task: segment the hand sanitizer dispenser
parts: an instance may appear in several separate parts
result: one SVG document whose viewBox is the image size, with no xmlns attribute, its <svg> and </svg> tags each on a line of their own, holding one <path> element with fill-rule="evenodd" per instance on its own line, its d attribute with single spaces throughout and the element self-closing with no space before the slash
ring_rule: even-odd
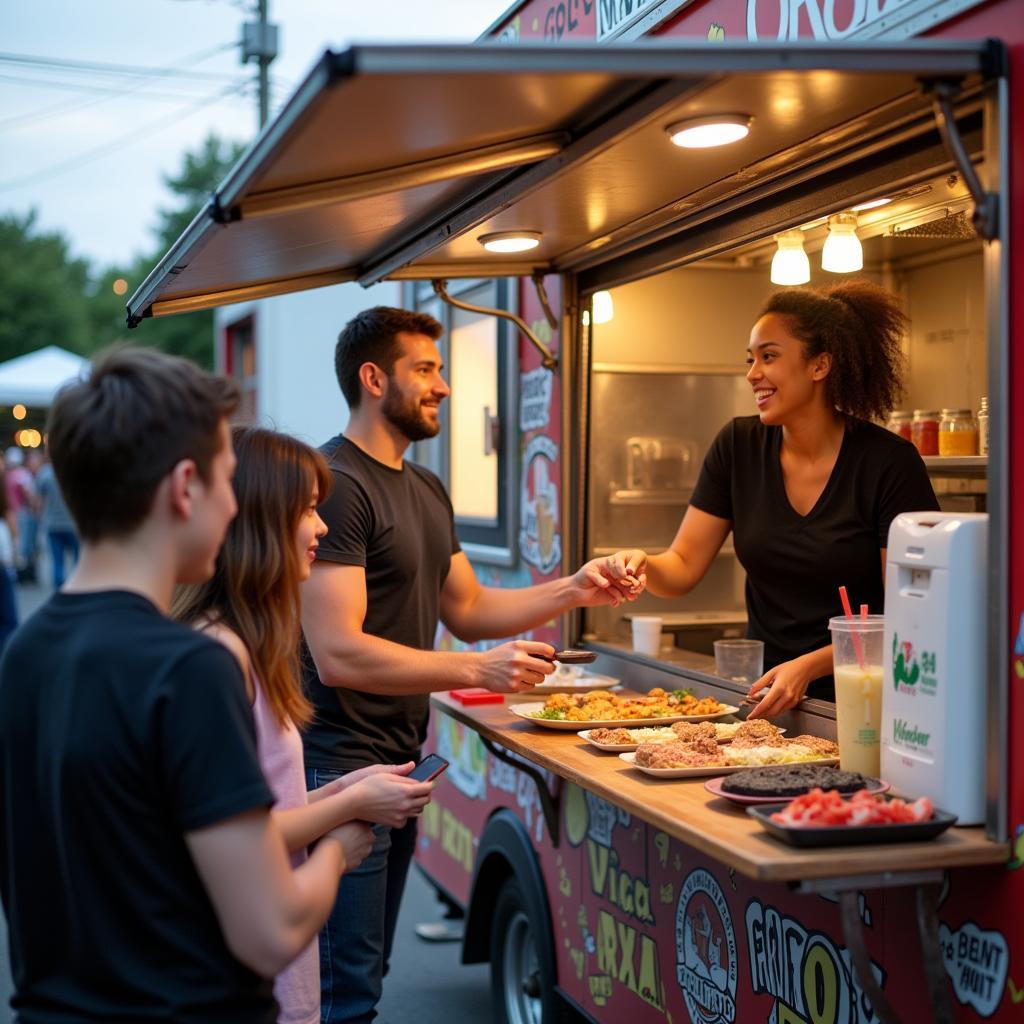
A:
<svg viewBox="0 0 1024 1024">
<path fill-rule="evenodd" d="M 927 796 L 938 807 L 957 815 L 961 825 L 978 824 L 985 820 L 985 734 L 987 691 L 986 587 L 988 515 L 979 514 L 927 513 L 906 513 L 893 520 L 888 537 L 885 602 L 881 756 L 881 776 L 908 797 Z"/>
</svg>

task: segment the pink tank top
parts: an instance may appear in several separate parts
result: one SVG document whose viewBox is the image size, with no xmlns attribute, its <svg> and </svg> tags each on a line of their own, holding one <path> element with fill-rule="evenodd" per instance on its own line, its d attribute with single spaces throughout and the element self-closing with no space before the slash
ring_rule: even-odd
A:
<svg viewBox="0 0 1024 1024">
<path fill-rule="evenodd" d="M 307 805 L 302 741 L 298 730 L 292 721 L 282 728 L 267 701 L 260 682 L 254 673 L 253 680 L 255 695 L 253 710 L 257 741 L 258 758 L 262 769 L 275 798 L 275 809 L 285 809 Z M 278 1024 L 320 1024 L 320 992 L 318 943 L 315 939 L 274 981 L 274 994 L 280 1006 Z M 307 859 L 306 850 L 291 853 L 292 866 L 296 867 Z"/>
</svg>

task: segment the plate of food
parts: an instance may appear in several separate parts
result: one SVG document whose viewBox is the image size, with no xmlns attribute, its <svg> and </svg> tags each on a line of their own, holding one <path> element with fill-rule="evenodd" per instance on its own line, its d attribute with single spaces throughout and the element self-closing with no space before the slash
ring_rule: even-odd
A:
<svg viewBox="0 0 1024 1024">
<path fill-rule="evenodd" d="M 553 693 L 557 692 L 566 693 L 571 693 L 610 689 L 622 684 L 618 678 L 594 674 L 586 674 L 580 671 L 567 671 L 577 666 L 565 666 L 559 668 L 542 683 L 537 684 L 534 688 L 535 692 Z"/>
<path fill-rule="evenodd" d="M 747 812 L 773 836 L 793 846 L 808 847 L 917 841 L 935 838 L 956 822 L 955 815 L 934 808 L 930 800 L 923 797 L 910 802 L 860 790 L 846 798 L 834 790 L 826 792 L 816 789 L 785 803 L 748 807 Z"/>
<path fill-rule="evenodd" d="M 733 714 L 737 708 L 722 703 L 713 698 L 697 698 L 689 691 L 679 690 L 669 693 L 656 687 L 645 695 L 614 694 L 606 690 L 581 694 L 569 693 L 554 693 L 543 702 L 525 702 L 509 704 L 507 709 L 519 717 L 548 728 L 578 731 L 581 724 L 615 728 L 640 725 L 659 726 L 683 721 L 696 722 Z"/>
<path fill-rule="evenodd" d="M 890 789 L 890 783 L 854 772 L 846 772 L 837 767 L 804 763 L 789 765 L 778 765 L 747 769 L 728 776 L 709 779 L 705 784 L 705 789 L 714 796 L 723 798 L 742 805 L 775 804 L 806 793 L 815 788 L 835 789 L 841 793 L 851 793 L 864 789 L 871 793 L 883 793 Z"/>
<path fill-rule="evenodd" d="M 732 750 L 730 744 L 722 745 L 707 738 L 698 741 L 661 744 L 651 743 L 641 744 L 634 753 L 619 753 L 620 759 L 648 775 L 659 778 L 674 779 L 704 777 L 738 773 L 750 767 L 751 763 L 797 763 L 826 765 L 837 764 L 838 758 L 824 757 L 804 745 L 792 744 L 782 747 L 755 747 Z"/>
<path fill-rule="evenodd" d="M 716 721 L 695 722 L 691 720 L 683 720 L 666 727 L 616 728 L 598 727 L 578 732 L 579 736 L 593 745 L 608 752 L 626 752 L 635 750 L 643 742 L 668 743 L 706 737 L 722 744 L 763 735 L 769 730 L 775 735 L 780 736 L 787 731 L 762 720 L 743 722 L 724 723 Z"/>
</svg>

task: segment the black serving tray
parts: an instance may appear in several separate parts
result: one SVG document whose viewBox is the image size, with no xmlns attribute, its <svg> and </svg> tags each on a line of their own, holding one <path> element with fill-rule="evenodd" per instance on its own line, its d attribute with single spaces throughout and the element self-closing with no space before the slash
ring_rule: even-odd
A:
<svg viewBox="0 0 1024 1024">
<path fill-rule="evenodd" d="M 789 801 L 773 804 L 768 804 L 746 807 L 747 813 L 760 823 L 770 834 L 784 842 L 797 847 L 819 847 L 919 841 L 935 838 L 955 823 L 958 816 L 936 809 L 931 820 L 924 822 L 854 826 L 837 826 L 813 828 L 781 825 L 771 819 L 771 815 L 786 807 Z"/>
</svg>

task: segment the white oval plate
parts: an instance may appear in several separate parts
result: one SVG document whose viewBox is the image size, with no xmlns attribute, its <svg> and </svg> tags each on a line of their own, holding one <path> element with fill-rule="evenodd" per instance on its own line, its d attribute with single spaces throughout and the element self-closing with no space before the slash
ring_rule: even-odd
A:
<svg viewBox="0 0 1024 1024">
<path fill-rule="evenodd" d="M 672 779 L 706 777 L 730 774 L 754 767 L 749 765 L 741 766 L 728 765 L 675 768 L 651 768 L 635 764 L 635 753 L 619 753 L 619 758 L 639 771 L 657 778 Z M 792 762 L 804 765 L 833 765 L 838 764 L 838 758 L 825 758 L 812 761 Z"/>
<path fill-rule="evenodd" d="M 620 720 L 580 721 L 572 721 L 535 718 L 536 714 L 544 709 L 544 702 L 525 702 L 506 705 L 509 711 L 519 717 L 538 725 L 558 730 L 578 732 L 581 725 L 610 728 L 667 725 L 681 721 L 698 722 L 723 717 L 736 712 L 736 707 L 725 705 L 721 711 L 713 714 L 692 716 L 681 715 L 656 718 L 632 718 Z"/>
<path fill-rule="evenodd" d="M 611 753 L 618 753 L 628 751 L 635 751 L 641 742 L 646 741 L 635 741 L 623 744 L 606 744 L 598 742 L 590 737 L 593 730 L 589 729 L 576 733 L 582 738 L 592 745 L 603 751 Z M 657 726 L 645 726 L 637 728 L 657 728 Z M 594 728 L 606 728 L 607 726 L 601 725 Z M 663 742 L 671 742 L 671 740 L 666 740 Z"/>
<path fill-rule="evenodd" d="M 557 673 L 551 677 L 547 677 L 544 682 L 534 686 L 534 691 L 547 693 L 562 692 L 567 693 L 571 692 L 609 689 L 621 685 L 621 681 L 615 678 L 601 675 L 593 675 L 556 679 Z"/>
</svg>

